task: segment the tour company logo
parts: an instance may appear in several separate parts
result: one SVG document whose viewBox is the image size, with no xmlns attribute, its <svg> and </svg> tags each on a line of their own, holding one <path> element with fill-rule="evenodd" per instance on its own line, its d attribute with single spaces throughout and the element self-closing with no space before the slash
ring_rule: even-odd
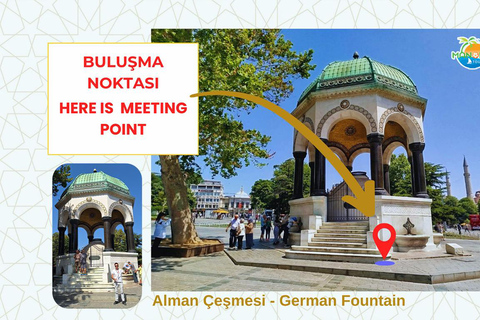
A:
<svg viewBox="0 0 480 320">
<path fill-rule="evenodd" d="M 480 39 L 473 36 L 469 38 L 463 37 L 458 37 L 459 43 L 461 46 L 459 51 L 451 51 L 451 60 L 457 60 L 460 65 L 467 69 L 471 70 L 480 69 Z"/>
</svg>

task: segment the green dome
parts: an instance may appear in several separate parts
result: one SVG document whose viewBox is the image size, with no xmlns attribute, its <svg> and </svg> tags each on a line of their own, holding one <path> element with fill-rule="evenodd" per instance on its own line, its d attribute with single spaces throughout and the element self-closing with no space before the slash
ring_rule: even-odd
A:
<svg viewBox="0 0 480 320">
<path fill-rule="evenodd" d="M 87 193 L 99 191 L 114 191 L 125 195 L 130 196 L 129 190 L 125 183 L 119 179 L 111 176 L 101 171 L 96 173 L 96 171 L 92 173 L 81 174 L 76 177 L 70 185 L 66 188 L 62 194 L 61 199 L 68 194 L 74 194 Z"/>
<path fill-rule="evenodd" d="M 346 61 L 335 61 L 326 66 L 322 72 L 307 88 L 299 98 L 298 105 L 311 93 L 335 88 L 369 83 L 380 87 L 385 86 L 398 91 L 407 92 L 411 94 L 418 95 L 417 89 L 411 78 L 398 68 L 375 61 L 366 56 L 364 57 Z"/>
</svg>

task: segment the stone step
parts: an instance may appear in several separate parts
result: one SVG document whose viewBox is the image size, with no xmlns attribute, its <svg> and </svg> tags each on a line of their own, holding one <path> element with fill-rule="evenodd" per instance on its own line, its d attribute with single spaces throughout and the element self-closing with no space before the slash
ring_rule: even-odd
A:
<svg viewBox="0 0 480 320">
<path fill-rule="evenodd" d="M 114 288 L 113 284 L 105 283 L 99 283 L 101 284 L 95 283 L 75 283 L 77 284 L 72 284 L 60 285 L 55 288 L 62 289 L 95 289 L 110 290 L 114 290 Z"/>
<path fill-rule="evenodd" d="M 354 248 L 366 248 L 366 243 L 359 243 L 339 242 L 310 242 L 309 241 L 308 246 L 313 247 L 335 247 Z"/>
<path fill-rule="evenodd" d="M 86 275 L 78 274 L 73 274 L 69 277 L 72 278 L 76 278 L 80 279 L 87 278 L 102 278 L 103 276 L 103 274 L 95 274 L 87 273 Z"/>
<path fill-rule="evenodd" d="M 367 227 L 369 226 L 369 222 L 367 221 L 363 222 L 324 222 L 323 225 L 326 226 L 358 226 Z"/>
<path fill-rule="evenodd" d="M 103 274 L 104 271 L 103 268 L 99 269 L 96 270 L 87 268 L 87 274 Z M 80 273 L 72 273 L 73 275 L 77 274 L 79 275 L 82 273 L 78 272 Z"/>
<path fill-rule="evenodd" d="M 328 242 L 332 243 L 339 242 L 358 243 L 366 243 L 366 237 L 340 237 L 336 238 L 326 237 L 314 237 L 310 240 L 313 242 Z"/>
<path fill-rule="evenodd" d="M 96 292 L 101 292 L 105 293 L 106 292 L 111 293 L 109 292 L 114 292 L 115 290 L 113 287 L 109 288 L 84 288 L 78 287 L 80 288 L 70 287 L 55 287 L 54 290 L 55 293 L 60 293 L 58 294 L 67 293 L 77 293 Z"/>
<path fill-rule="evenodd" d="M 383 260 L 382 256 L 379 254 L 358 254 L 346 253 L 324 252 L 316 252 L 304 251 L 287 250 L 285 253 L 285 258 L 294 259 L 312 260 L 331 261 L 347 262 L 362 263 L 374 263 Z M 387 259 L 391 258 L 388 255 Z"/>
<path fill-rule="evenodd" d="M 317 233 L 326 233 L 324 234 L 333 233 L 340 233 L 344 234 L 348 233 L 357 234 L 361 234 L 365 235 L 367 232 L 367 230 L 359 229 L 326 229 L 322 228 L 317 230 Z"/>
<path fill-rule="evenodd" d="M 327 229 L 328 230 L 336 230 L 340 229 L 345 230 L 358 230 L 365 231 L 365 232 L 369 231 L 369 226 L 359 226 L 341 225 L 334 225 L 336 226 L 330 225 L 322 225 L 319 230 L 323 230 Z"/>
<path fill-rule="evenodd" d="M 322 247 L 300 246 L 292 246 L 290 250 L 297 251 L 322 252 L 334 252 L 338 253 L 359 254 L 372 254 L 376 255 L 381 253 L 376 249 L 359 248 L 337 247 Z"/>
<path fill-rule="evenodd" d="M 83 294 L 79 292 L 77 296 L 73 300 L 80 301 L 88 301 L 91 303 L 108 303 L 108 305 L 113 305 L 113 299 L 115 299 L 115 295 L 109 292 L 101 293 L 99 292 L 92 296 L 89 293 Z M 133 294 L 127 294 L 126 292 L 127 305 L 132 306 L 140 300 L 141 295 Z M 64 296 L 59 295 L 54 297 L 55 301 L 61 306 L 64 306 L 63 302 L 71 303 L 72 298 L 70 295 Z M 98 306 L 101 308 L 105 308 L 105 306 Z"/>
<path fill-rule="evenodd" d="M 344 233 L 316 233 L 315 232 L 314 237 L 319 237 L 338 238 L 366 238 L 366 234 Z"/>
<path fill-rule="evenodd" d="M 106 284 L 104 282 L 96 280 L 95 281 L 89 280 L 74 280 L 70 279 L 67 283 L 61 284 L 64 285 L 82 285 L 80 284 L 92 285 L 97 284 L 102 285 Z"/>
</svg>

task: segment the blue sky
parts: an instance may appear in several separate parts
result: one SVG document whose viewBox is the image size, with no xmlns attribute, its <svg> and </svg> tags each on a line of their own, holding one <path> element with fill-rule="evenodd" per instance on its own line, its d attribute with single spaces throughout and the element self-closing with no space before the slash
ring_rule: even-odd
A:
<svg viewBox="0 0 480 320">
<path fill-rule="evenodd" d="M 134 224 L 133 229 L 134 233 L 141 234 L 142 229 L 141 228 L 142 223 L 141 219 L 142 213 L 142 203 L 141 188 L 142 184 L 140 172 L 133 165 L 127 164 L 102 164 L 94 163 L 92 164 L 65 164 L 70 166 L 71 177 L 74 178 L 80 174 L 85 173 L 91 173 L 95 168 L 98 172 L 102 171 L 107 174 L 120 179 L 126 184 L 129 189 L 130 193 L 135 199 L 133 212 L 134 218 Z M 53 232 L 58 232 L 58 211 L 55 207 L 55 205 L 59 200 L 61 195 L 65 188 L 60 187 L 60 190 L 55 197 L 52 198 L 53 218 Z M 79 227 L 79 249 L 88 244 L 87 232 L 83 229 Z M 103 239 L 103 228 L 96 230 L 94 237 Z M 118 225 L 117 229 L 122 229 L 124 228 Z"/>
<path fill-rule="evenodd" d="M 293 42 L 295 51 L 314 50 L 313 63 L 317 65 L 310 78 L 294 81 L 294 92 L 290 97 L 279 105 L 288 111 L 293 110 L 301 93 L 321 72 L 329 62 L 352 59 L 353 54 L 356 50 L 361 57 L 367 56 L 382 63 L 391 65 L 401 69 L 415 82 L 420 95 L 428 100 L 424 123 L 425 139 L 426 147 L 424 153 L 425 161 L 444 165 L 450 173 L 453 195 L 459 198 L 465 197 L 465 189 L 462 162 L 465 154 L 469 165 L 474 192 L 480 189 L 480 152 L 477 142 L 480 137 L 480 92 L 479 88 L 480 70 L 467 70 L 451 59 L 451 51 L 458 51 L 460 47 L 457 37 L 480 36 L 480 30 L 282 30 L 285 37 Z M 293 129 L 282 119 L 262 107 L 258 107 L 248 115 L 240 115 L 247 128 L 254 128 L 272 137 L 267 149 L 276 154 L 273 158 L 265 161 L 267 166 L 260 168 L 254 166 L 240 169 L 237 176 L 227 180 L 218 177 L 212 177 L 208 168 L 204 167 L 202 172 L 204 180 L 214 178 L 222 181 L 227 195 L 235 193 L 243 186 L 246 192 L 250 192 L 252 184 L 259 179 L 270 179 L 273 174 L 273 166 L 292 157 Z M 354 161 L 354 170 L 366 171 L 370 175 L 369 154 L 362 154 Z M 333 168 L 327 163 L 327 188 L 342 180 Z M 155 163 L 159 157 L 152 157 L 152 170 L 159 173 L 159 168 Z M 395 153 L 402 153 L 404 149 L 398 148 Z"/>
</svg>

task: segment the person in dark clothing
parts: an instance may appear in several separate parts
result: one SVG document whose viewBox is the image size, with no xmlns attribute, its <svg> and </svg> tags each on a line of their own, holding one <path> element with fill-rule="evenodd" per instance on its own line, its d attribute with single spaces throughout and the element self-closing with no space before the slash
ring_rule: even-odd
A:
<svg viewBox="0 0 480 320">
<path fill-rule="evenodd" d="M 246 245 L 246 249 L 251 249 L 253 246 L 253 230 L 254 226 L 253 223 L 253 219 L 249 219 L 248 222 L 248 223 L 245 227 Z"/>
<path fill-rule="evenodd" d="M 288 214 L 285 214 L 281 221 L 281 229 L 280 234 L 283 230 L 283 241 L 285 246 L 288 246 L 289 230 L 289 218 L 290 218 Z"/>
</svg>

